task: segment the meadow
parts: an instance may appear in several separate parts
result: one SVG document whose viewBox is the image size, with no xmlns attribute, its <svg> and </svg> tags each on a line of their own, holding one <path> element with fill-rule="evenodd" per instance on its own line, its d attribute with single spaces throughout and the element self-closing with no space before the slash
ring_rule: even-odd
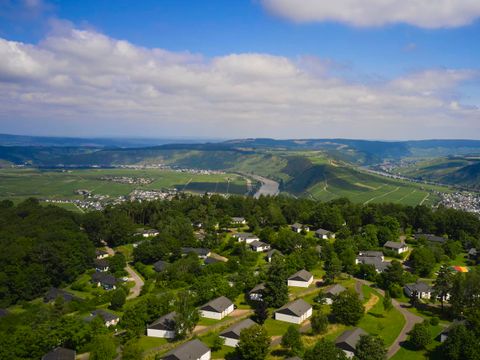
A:
<svg viewBox="0 0 480 360">
<path fill-rule="evenodd" d="M 244 178 L 235 174 L 197 174 L 155 169 L 144 169 L 140 170 L 130 169 L 100 169 L 52 170 L 41 170 L 33 169 L 0 169 L 0 198 L 7 198 L 14 201 L 20 201 L 29 197 L 37 197 L 43 199 L 79 199 L 83 196 L 75 194 L 75 190 L 85 189 L 97 194 L 115 197 L 129 194 L 133 189 L 151 190 L 170 189 L 175 188 L 182 191 L 203 193 L 207 191 L 223 193 L 244 194 L 247 190 L 247 185 Z M 99 179 L 105 176 L 120 176 L 140 178 L 150 178 L 154 180 L 150 184 L 142 185 L 118 183 Z"/>
</svg>

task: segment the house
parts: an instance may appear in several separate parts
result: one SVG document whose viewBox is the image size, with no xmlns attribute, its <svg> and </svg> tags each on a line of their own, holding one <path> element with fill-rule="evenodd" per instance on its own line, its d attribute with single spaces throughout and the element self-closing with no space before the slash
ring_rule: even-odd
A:
<svg viewBox="0 0 480 360">
<path fill-rule="evenodd" d="M 471 248 L 469 249 L 467 254 L 469 259 L 472 260 L 476 260 L 478 257 L 479 253 L 476 248 Z"/>
<path fill-rule="evenodd" d="M 299 299 L 287 304 L 275 312 L 274 317 L 277 320 L 296 324 L 300 324 L 310 317 L 312 314 L 312 306 L 306 302 L 302 299 Z"/>
<path fill-rule="evenodd" d="M 325 300 L 326 304 L 331 305 L 336 296 L 345 291 L 346 291 L 346 288 L 341 285 L 337 284 L 334 284 L 326 289 L 324 293 Z"/>
<path fill-rule="evenodd" d="M 164 360 L 211 360 L 211 351 L 204 343 L 197 339 L 184 343 L 166 354 L 161 358 Z"/>
<path fill-rule="evenodd" d="M 204 305 L 200 309 L 200 316 L 207 318 L 220 320 L 234 311 L 234 305 L 227 297 L 222 296 L 210 301 Z"/>
<path fill-rule="evenodd" d="M 237 242 L 245 242 L 246 244 L 250 244 L 255 241 L 259 241 L 260 240 L 259 237 L 251 233 L 234 233 L 236 234 L 231 235 L 239 241 Z"/>
<path fill-rule="evenodd" d="M 362 329 L 360 328 L 353 328 L 355 329 L 348 330 L 342 333 L 335 341 L 335 345 L 344 352 L 347 358 L 353 358 L 355 353 L 356 347 L 361 337 L 368 334 Z"/>
<path fill-rule="evenodd" d="M 387 241 L 384 245 L 384 247 L 386 250 L 393 251 L 397 254 L 401 254 L 407 252 L 408 250 L 408 246 L 403 242 L 399 242 Z"/>
<path fill-rule="evenodd" d="M 153 267 L 156 272 L 161 272 L 165 271 L 170 264 L 170 263 L 160 260 L 153 264 Z"/>
<path fill-rule="evenodd" d="M 182 254 L 185 255 L 192 253 L 196 254 L 199 258 L 204 259 L 211 255 L 211 251 L 209 249 L 203 248 L 196 248 L 186 247 L 182 247 L 181 250 Z"/>
<path fill-rule="evenodd" d="M 420 299 L 430 299 L 432 294 L 432 287 L 429 285 L 423 282 L 418 282 L 416 283 L 410 284 L 406 284 L 404 287 L 404 291 L 407 297 L 411 298 L 416 294 L 417 298 Z"/>
<path fill-rule="evenodd" d="M 256 324 L 255 322 L 250 319 L 246 319 L 230 327 L 219 334 L 220 338 L 224 339 L 224 345 L 231 347 L 236 347 L 239 342 L 240 336 L 241 331 L 252 326 Z"/>
<path fill-rule="evenodd" d="M 109 267 L 109 263 L 107 259 L 95 259 L 94 262 L 94 266 L 96 271 L 100 272 L 104 272 L 108 271 Z"/>
<path fill-rule="evenodd" d="M 204 260 L 204 264 L 206 265 L 218 263 L 223 262 L 223 261 L 214 257 L 208 257 Z"/>
<path fill-rule="evenodd" d="M 76 300 L 80 300 L 80 299 L 65 290 L 52 287 L 48 290 L 43 299 L 45 303 L 53 302 L 54 301 L 58 298 L 63 298 L 63 302 L 68 302 Z"/>
<path fill-rule="evenodd" d="M 294 223 L 294 224 L 290 226 L 292 231 L 293 231 L 297 233 L 301 233 L 303 231 L 309 232 L 309 227 L 305 225 L 298 223 Z"/>
<path fill-rule="evenodd" d="M 175 338 L 175 322 L 176 312 L 171 312 L 159 318 L 151 324 L 147 326 L 147 336 L 152 337 L 172 339 Z"/>
<path fill-rule="evenodd" d="M 135 233 L 135 236 L 141 236 L 145 238 L 154 237 L 159 235 L 160 234 L 158 230 L 154 229 L 145 229 L 140 231 L 139 231 Z"/>
<path fill-rule="evenodd" d="M 108 327 L 112 326 L 116 326 L 120 320 L 120 318 L 116 315 L 112 313 L 102 309 L 99 309 L 92 311 L 89 316 L 84 320 L 89 321 L 90 321 L 97 317 L 101 318 L 103 321 L 105 326 Z"/>
<path fill-rule="evenodd" d="M 75 360 L 76 356 L 76 354 L 75 350 L 73 350 L 61 347 L 57 347 L 42 357 L 42 360 Z"/>
<path fill-rule="evenodd" d="M 108 257 L 109 256 L 108 252 L 103 250 L 97 250 L 99 249 L 95 250 L 95 253 L 96 259 L 103 259 Z"/>
<path fill-rule="evenodd" d="M 270 245 L 260 241 L 253 241 L 250 245 L 251 249 L 256 252 L 264 252 L 269 250 L 270 249 Z"/>
<path fill-rule="evenodd" d="M 274 255 L 275 256 L 283 256 L 283 255 L 279 250 L 275 249 L 268 250 L 266 258 L 269 263 L 272 261 Z"/>
<path fill-rule="evenodd" d="M 447 240 L 447 239 L 441 236 L 439 236 L 432 234 L 428 234 L 418 233 L 414 235 L 414 238 L 417 240 L 424 239 L 429 242 L 442 244 L 446 242 Z"/>
<path fill-rule="evenodd" d="M 256 285 L 254 288 L 249 291 L 248 296 L 249 300 L 254 301 L 263 301 L 263 298 L 265 290 L 265 284 L 263 283 Z"/>
<path fill-rule="evenodd" d="M 359 257 L 367 257 L 380 258 L 382 262 L 383 260 L 384 262 L 384 256 L 383 252 L 379 251 L 360 251 L 358 254 Z"/>
<path fill-rule="evenodd" d="M 315 231 L 315 236 L 320 239 L 334 239 L 335 237 L 335 233 L 329 231 L 321 228 Z"/>
<path fill-rule="evenodd" d="M 102 272 L 95 272 L 92 276 L 92 283 L 96 284 L 97 288 L 98 287 L 102 286 L 105 290 L 109 290 L 116 289 L 116 286 L 117 280 L 113 275 Z"/>
<path fill-rule="evenodd" d="M 440 342 L 442 343 L 446 341 L 451 331 L 452 330 L 456 327 L 460 325 L 466 325 L 466 321 L 464 320 L 454 320 L 452 324 L 442 331 L 442 332 L 439 337 Z"/>
<path fill-rule="evenodd" d="M 381 273 L 386 270 L 386 268 L 391 265 L 390 264 L 389 262 L 385 262 L 379 257 L 359 256 L 357 256 L 356 260 L 356 264 L 372 265 L 375 269 L 377 273 Z"/>
<path fill-rule="evenodd" d="M 232 217 L 231 219 L 231 223 L 234 225 L 245 225 L 247 222 L 245 218 L 243 217 Z"/>
<path fill-rule="evenodd" d="M 297 287 L 308 287 L 312 284 L 313 280 L 313 275 L 309 272 L 303 269 L 294 274 L 288 278 L 287 282 L 288 286 Z"/>
</svg>

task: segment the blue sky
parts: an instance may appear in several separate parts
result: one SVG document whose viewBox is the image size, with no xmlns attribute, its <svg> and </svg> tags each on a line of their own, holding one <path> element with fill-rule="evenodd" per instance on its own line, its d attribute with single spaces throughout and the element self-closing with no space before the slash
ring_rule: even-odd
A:
<svg viewBox="0 0 480 360">
<path fill-rule="evenodd" d="M 0 132 L 90 136 L 98 134 L 103 136 L 192 135 L 232 137 L 231 133 L 243 136 L 304 137 L 308 135 L 374 138 L 480 137 L 479 113 L 480 7 L 467 0 L 443 0 L 445 9 L 415 7 L 420 0 L 406 0 L 404 5 L 392 5 L 389 9 L 375 8 L 376 0 L 365 0 L 365 8 L 349 14 L 352 0 L 337 0 L 338 5 L 322 5 L 323 1 L 305 0 L 240 0 L 56 1 L 48 2 L 37 0 L 16 1 L 0 0 L 0 37 L 5 41 L 4 56 L 13 63 L 0 70 L 0 84 L 5 83 L 3 94 L 10 97 L 0 112 Z M 133 67 L 150 60 L 158 63 L 154 68 L 171 74 L 171 61 L 177 61 L 187 79 L 176 85 L 162 75 L 156 82 L 142 81 L 140 74 L 135 82 L 119 78 L 118 73 L 129 69 L 126 59 L 107 66 L 118 66 L 118 71 L 104 82 L 123 89 L 142 87 L 160 101 L 178 105 L 166 111 L 131 97 L 132 105 L 128 110 L 115 108 L 118 92 L 106 91 L 102 84 L 90 84 L 102 97 L 107 95 L 109 113 L 85 95 L 77 104 L 72 98 L 85 90 L 85 76 L 103 78 L 92 66 L 90 75 L 78 74 L 74 64 L 82 55 L 76 51 L 67 53 L 58 44 L 80 45 L 85 39 L 79 33 L 91 35 L 89 41 L 102 37 L 112 56 L 125 56 L 114 51 L 116 42 L 124 41 L 145 56 L 141 61 L 137 56 Z M 56 89 L 46 79 L 46 72 L 50 78 L 67 79 L 62 84 L 72 96 L 61 103 L 42 100 L 46 93 L 55 98 Z M 265 87 L 265 92 L 257 95 L 258 102 L 247 98 L 234 106 L 233 102 L 244 95 L 235 92 L 243 85 L 247 77 L 253 89 Z M 35 85 L 40 80 L 26 77 L 33 69 L 19 69 L 14 57 L 24 50 L 32 62 L 24 63 L 44 75 L 43 84 Z M 232 92 L 227 100 L 214 92 L 193 92 L 192 87 L 210 88 L 226 86 L 222 94 Z M 73 65 L 61 73 L 55 73 L 56 64 L 45 63 L 46 58 Z M 288 93 L 289 89 L 310 94 L 304 110 L 303 99 Z M 249 79 L 260 70 L 273 71 L 270 77 Z M 411 125 L 425 123 L 418 134 L 412 132 Z M 168 53 L 168 59 L 153 54 L 155 48 Z M 84 121 L 95 123 L 96 130 L 85 130 Z M 25 101 L 28 111 L 14 105 L 18 99 Z M 316 103 L 315 96 L 323 98 L 331 96 L 333 101 Z M 412 103 L 419 93 L 426 98 L 423 103 Z M 271 87 L 285 89 L 283 93 L 271 94 Z M 404 104 L 393 112 L 391 104 Z M 351 108 L 352 115 L 338 110 Z M 194 81 L 188 77 L 193 71 L 197 77 Z M 366 106 L 360 111 L 356 101 Z M 218 106 L 220 101 L 229 106 Z"/>
</svg>

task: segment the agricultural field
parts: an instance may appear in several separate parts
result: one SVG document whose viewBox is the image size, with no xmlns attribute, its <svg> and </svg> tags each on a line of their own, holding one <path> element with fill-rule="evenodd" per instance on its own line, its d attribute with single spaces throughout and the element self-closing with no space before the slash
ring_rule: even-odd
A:
<svg viewBox="0 0 480 360">
<path fill-rule="evenodd" d="M 36 197 L 44 199 L 79 199 L 83 196 L 75 194 L 75 190 L 84 189 L 100 195 L 108 195 L 112 197 L 127 195 L 135 189 L 150 190 L 170 189 L 175 188 L 180 191 L 195 192 L 199 193 L 210 192 L 237 194 L 245 194 L 247 190 L 247 184 L 244 177 L 234 174 L 197 174 L 154 169 L 137 170 L 131 169 L 83 169 L 63 171 L 57 170 L 17 169 L 0 169 L 0 199 L 7 198 L 14 201 L 18 201 L 30 197 Z M 154 180 L 148 184 L 130 184 L 120 183 L 99 179 L 103 177 L 122 177 L 147 178 Z"/>
</svg>

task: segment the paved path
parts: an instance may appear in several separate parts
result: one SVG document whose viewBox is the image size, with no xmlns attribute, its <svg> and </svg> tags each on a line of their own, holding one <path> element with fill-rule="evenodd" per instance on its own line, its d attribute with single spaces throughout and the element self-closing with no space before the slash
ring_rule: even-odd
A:
<svg viewBox="0 0 480 360">
<path fill-rule="evenodd" d="M 412 329 L 415 324 L 423 322 L 423 318 L 416 315 L 406 309 L 410 306 L 409 304 L 401 303 L 392 298 L 392 305 L 404 316 L 405 320 L 405 324 L 402 330 L 388 350 L 387 354 L 387 358 L 390 358 L 394 356 L 400 348 L 403 343 L 407 340 L 408 334 Z M 372 284 L 369 282 L 364 280 L 356 279 L 356 283 L 364 284 L 369 286 Z M 375 288 L 375 290 L 385 297 L 385 293 L 383 290 Z"/>
<path fill-rule="evenodd" d="M 132 269 L 130 265 L 127 264 L 126 271 L 128 272 L 129 276 L 134 282 L 135 283 L 134 287 L 130 289 L 130 293 L 127 298 L 127 299 L 131 299 L 135 298 L 139 296 L 144 283 L 143 279 Z"/>
</svg>

